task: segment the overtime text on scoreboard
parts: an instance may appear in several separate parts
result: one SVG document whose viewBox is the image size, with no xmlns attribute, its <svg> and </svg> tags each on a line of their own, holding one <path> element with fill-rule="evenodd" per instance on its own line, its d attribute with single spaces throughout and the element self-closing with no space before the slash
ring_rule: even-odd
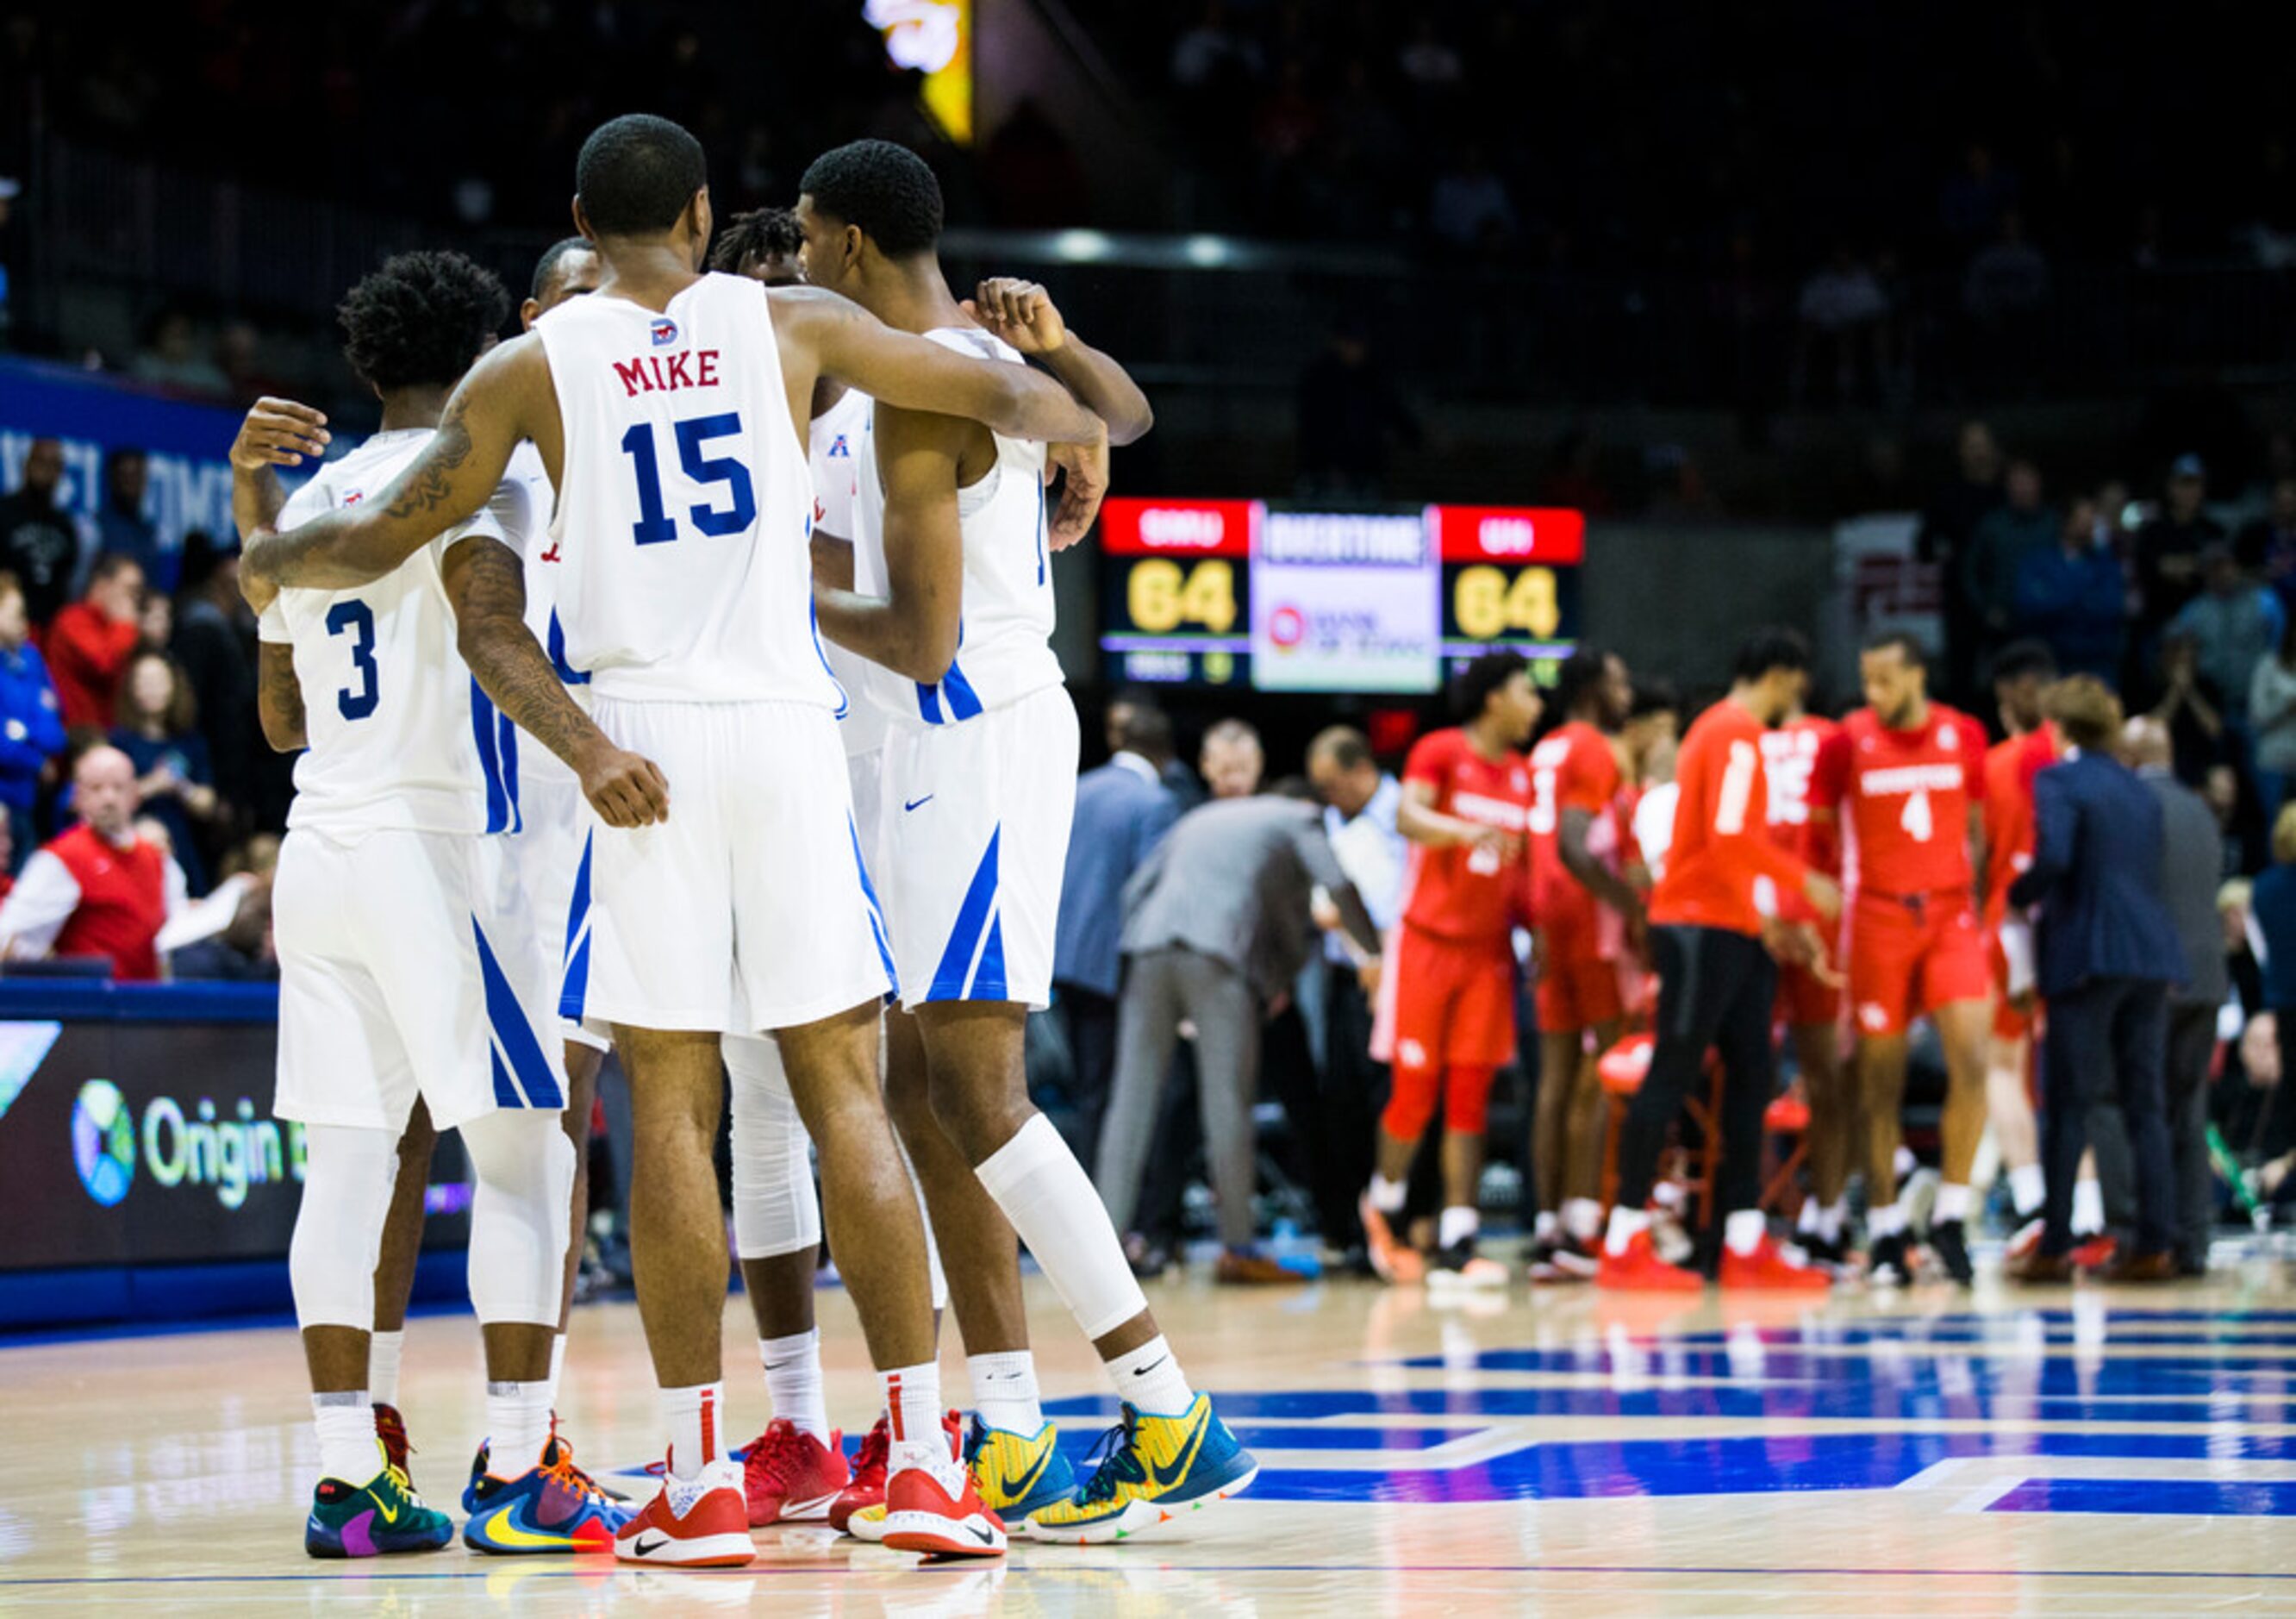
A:
<svg viewBox="0 0 2296 1619">
<path fill-rule="evenodd" d="M 1100 514 L 1104 566 L 1102 645 L 1107 676 L 1114 681 L 1244 685 L 1268 692 L 1421 694 L 1437 691 L 1450 668 L 1501 645 L 1525 653 L 1544 682 L 1580 636 L 1579 573 L 1585 553 L 1584 514 L 1570 509 L 1437 505 L 1406 511 L 1314 512 L 1248 500 L 1180 500 L 1112 497 Z"/>
</svg>

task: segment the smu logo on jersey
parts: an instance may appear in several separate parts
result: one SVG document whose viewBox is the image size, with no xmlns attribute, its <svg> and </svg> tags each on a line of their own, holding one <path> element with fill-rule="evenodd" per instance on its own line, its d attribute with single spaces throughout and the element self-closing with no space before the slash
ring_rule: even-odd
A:
<svg viewBox="0 0 2296 1619">
<path fill-rule="evenodd" d="M 363 491 L 355 491 L 347 492 L 342 497 L 342 504 L 346 505 L 357 504 L 363 499 Z"/>
<path fill-rule="evenodd" d="M 676 341 L 679 334 L 677 325 L 667 316 L 652 320 L 650 329 L 652 341 L 654 347 L 666 346 Z"/>
</svg>

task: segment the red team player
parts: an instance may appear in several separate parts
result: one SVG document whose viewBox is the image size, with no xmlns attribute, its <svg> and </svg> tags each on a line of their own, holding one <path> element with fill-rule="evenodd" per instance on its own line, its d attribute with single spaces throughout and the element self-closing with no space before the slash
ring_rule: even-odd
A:
<svg viewBox="0 0 2296 1619">
<path fill-rule="evenodd" d="M 1408 1281 L 1421 1275 L 1420 1257 L 1395 1237 L 1392 1222 L 1403 1209 L 1411 1163 L 1440 1101 L 1445 1111 L 1438 1268 L 1475 1285 L 1503 1285 L 1505 1270 L 1474 1253 L 1488 1097 L 1496 1071 L 1514 1055 L 1513 930 L 1518 918 L 1530 793 L 1529 768 L 1521 753 L 1543 706 L 1520 654 L 1497 651 L 1474 660 L 1454 683 L 1463 725 L 1421 737 L 1406 760 L 1397 828 L 1413 846 L 1393 962 L 1395 995 L 1393 1088 L 1377 1134 L 1374 1173 L 1359 1205 L 1372 1264 L 1383 1279 Z"/>
<path fill-rule="evenodd" d="M 1831 930 L 1813 931 L 1824 945 L 1824 960 L 1783 959 L 1775 1017 L 1792 1041 L 1810 1115 L 1806 1135 L 1811 1189 L 1802 1211 L 1798 1238 L 1814 1258 L 1837 1263 L 1843 1256 L 1842 1233 L 1856 1114 L 1845 1075 L 1841 1029 L 1841 991 Z M 1839 729 L 1837 721 L 1806 712 L 1800 703 L 1761 743 L 1768 788 L 1768 819 L 1772 838 L 1837 883 L 1841 874 L 1840 839 L 1833 818 L 1811 816 L 1810 789 L 1821 752 Z M 1815 912 L 1789 894 L 1782 897 L 1781 910 L 1792 921 L 1815 923 Z"/>
<path fill-rule="evenodd" d="M 1603 1114 L 1595 1061 L 1618 1040 L 1625 1023 L 1620 970 L 1630 941 L 1638 948 L 1644 921 L 1643 898 L 1623 874 L 1622 828 L 1631 824 L 1616 733 L 1628 719 L 1634 694 L 1626 665 L 1617 655 L 1582 646 L 1561 664 L 1554 693 L 1566 722 L 1538 744 L 1529 757 L 1533 795 L 1529 821 L 1530 915 L 1537 922 L 1540 970 L 1536 1000 L 1542 1059 L 1532 1137 L 1532 1187 L 1538 1203 L 1530 1268 L 1534 1280 L 1592 1277 L 1602 1219 L 1599 1190 Z"/>
<path fill-rule="evenodd" d="M 1871 1278 L 1887 1284 L 1910 1280 L 1906 1211 L 1897 1203 L 1895 1166 L 1910 1026 L 1919 1015 L 1932 1018 L 1944 1048 L 1949 1084 L 1944 1113 L 1942 1180 L 1929 1229 L 1929 1244 L 1949 1277 L 1964 1285 L 1972 1278 L 1965 1237 L 1971 1171 L 1985 1125 L 1984 1055 L 1992 999 L 1992 974 L 1975 892 L 1988 737 L 1980 723 L 1927 697 L 1925 653 L 1909 635 L 1876 637 L 1861 655 L 1860 672 L 1868 706 L 1849 715 L 1821 757 L 1812 791 L 1813 810 L 1841 818 L 1856 897 L 1851 911 L 1848 989 L 1857 1036 L 1856 1078 L 1865 1114 Z"/>
</svg>

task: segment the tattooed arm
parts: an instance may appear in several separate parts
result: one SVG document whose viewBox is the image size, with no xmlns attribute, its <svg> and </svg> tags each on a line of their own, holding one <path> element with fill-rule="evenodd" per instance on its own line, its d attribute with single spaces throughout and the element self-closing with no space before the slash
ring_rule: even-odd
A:
<svg viewBox="0 0 2296 1619">
<path fill-rule="evenodd" d="M 474 535 L 451 546 L 441 563 L 443 583 L 456 616 L 458 649 L 482 690 L 520 728 L 548 748 L 578 775 L 585 794 L 610 826 L 630 827 L 668 818 L 668 787 L 660 769 L 648 760 L 614 746 L 573 699 L 526 623 L 523 564 L 511 547 L 488 536 Z"/>
<path fill-rule="evenodd" d="M 251 596 L 290 586 L 340 590 L 364 585 L 393 571 L 426 543 L 480 510 L 501 481 L 516 444 L 529 435 L 529 419 L 538 398 L 549 397 L 549 375 L 538 340 L 529 334 L 488 350 L 457 387 L 447 406 L 439 430 L 413 462 L 380 494 L 354 505 L 340 506 L 283 533 L 259 527 L 247 546 L 241 568 L 256 582 Z"/>
<path fill-rule="evenodd" d="M 259 646 L 258 713 L 264 736 L 274 751 L 283 753 L 296 752 L 308 746 L 305 703 L 294 669 L 292 648 L 289 644 L 266 641 Z"/>
</svg>

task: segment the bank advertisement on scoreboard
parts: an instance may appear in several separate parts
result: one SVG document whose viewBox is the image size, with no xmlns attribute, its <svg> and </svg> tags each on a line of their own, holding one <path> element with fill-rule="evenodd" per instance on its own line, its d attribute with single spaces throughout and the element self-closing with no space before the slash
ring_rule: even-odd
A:
<svg viewBox="0 0 2296 1619">
<path fill-rule="evenodd" d="M 1461 663 L 1497 646 L 1522 652 L 1544 682 L 1578 640 L 1584 514 L 1571 509 L 1447 505 L 1331 513 L 1262 501 L 1111 497 L 1103 508 L 1103 594 L 1101 645 L 1111 682 L 1195 684 L 1290 693 L 1430 694 Z"/>
</svg>

